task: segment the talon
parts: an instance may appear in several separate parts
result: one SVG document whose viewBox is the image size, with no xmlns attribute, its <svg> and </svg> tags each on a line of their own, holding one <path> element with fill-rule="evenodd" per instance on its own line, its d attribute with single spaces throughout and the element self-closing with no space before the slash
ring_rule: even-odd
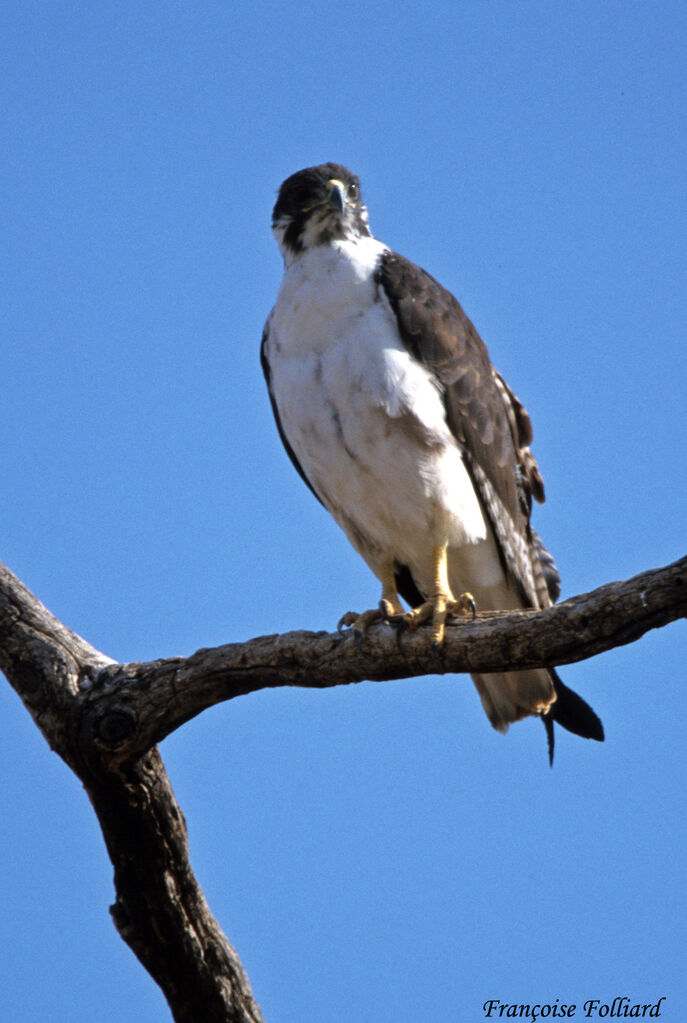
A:
<svg viewBox="0 0 687 1023">
<path fill-rule="evenodd" d="M 352 627 L 354 639 L 357 646 L 361 647 L 365 635 L 371 626 L 380 622 L 395 624 L 395 619 L 404 615 L 403 607 L 396 591 L 393 559 L 383 564 L 381 573 L 382 583 L 382 594 L 378 607 L 359 614 L 351 611 L 345 613 L 340 619 L 337 625 L 337 631 L 342 635 L 345 629 Z"/>
<path fill-rule="evenodd" d="M 386 616 L 380 608 L 376 608 L 364 612 L 360 614 L 353 612 L 348 612 L 342 616 L 338 624 L 338 631 L 342 633 L 343 627 L 352 626 L 354 640 L 357 646 L 361 647 L 363 639 L 369 628 L 374 624 L 386 620 Z"/>
<path fill-rule="evenodd" d="M 442 655 L 441 657 L 442 649 L 442 642 L 433 641 L 430 648 L 430 653 L 433 661 L 439 666 L 443 666 Z"/>
<path fill-rule="evenodd" d="M 466 591 L 461 594 L 458 598 L 450 602 L 450 612 L 451 616 L 465 615 L 469 615 L 474 622 L 477 612 L 477 607 L 476 602 L 472 594 Z"/>
<path fill-rule="evenodd" d="M 337 624 L 337 631 L 341 634 L 343 634 L 345 629 L 355 624 L 360 616 L 354 612 L 350 611 L 341 616 Z"/>
<path fill-rule="evenodd" d="M 407 622 L 406 620 L 407 616 L 406 612 L 402 612 L 402 613 L 390 615 L 386 620 L 387 624 L 399 632 L 404 631 L 407 627 Z"/>
<path fill-rule="evenodd" d="M 396 640 L 396 644 L 399 651 L 403 650 L 402 641 L 403 635 L 407 627 L 405 612 L 398 614 L 394 614 L 386 618 L 386 622 L 394 631 Z"/>
<path fill-rule="evenodd" d="M 398 608 L 391 601 L 384 597 L 381 598 L 379 605 L 379 609 L 382 616 L 386 622 L 390 622 L 398 613 Z"/>
<path fill-rule="evenodd" d="M 465 592 L 454 598 L 448 582 L 446 557 L 447 549 L 445 545 L 438 545 L 433 550 L 434 588 L 433 593 L 420 605 L 403 616 L 404 625 L 412 631 L 431 619 L 432 626 L 431 634 L 432 648 L 432 655 L 436 656 L 443 643 L 447 619 L 461 615 L 470 615 L 474 621 L 476 614 L 476 603 L 471 593 Z"/>
<path fill-rule="evenodd" d="M 403 615 L 403 626 L 409 630 L 413 631 L 430 619 L 433 615 L 434 607 L 434 601 L 428 600 L 422 604 Z"/>
</svg>

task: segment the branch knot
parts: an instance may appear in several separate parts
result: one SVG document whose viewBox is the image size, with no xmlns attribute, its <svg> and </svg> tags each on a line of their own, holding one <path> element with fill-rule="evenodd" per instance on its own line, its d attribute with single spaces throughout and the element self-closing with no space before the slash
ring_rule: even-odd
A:
<svg viewBox="0 0 687 1023">
<path fill-rule="evenodd" d="M 137 728 L 137 721 L 135 716 L 131 711 L 120 708 L 110 708 L 95 720 L 93 727 L 95 740 L 110 750 L 115 750 L 120 746 L 133 738 Z"/>
</svg>

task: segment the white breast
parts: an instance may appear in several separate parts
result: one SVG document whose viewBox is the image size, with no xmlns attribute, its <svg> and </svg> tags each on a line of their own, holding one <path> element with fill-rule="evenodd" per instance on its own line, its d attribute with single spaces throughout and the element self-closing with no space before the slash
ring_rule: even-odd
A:
<svg viewBox="0 0 687 1023">
<path fill-rule="evenodd" d="M 447 541 L 453 547 L 494 545 L 456 442 L 446 425 L 443 404 L 432 375 L 407 352 L 400 339 L 391 307 L 374 282 L 374 272 L 385 246 L 370 237 L 306 250 L 287 267 L 282 287 L 269 320 L 267 355 L 271 372 L 271 387 L 285 434 L 312 486 L 373 570 L 379 575 L 382 561 L 394 558 L 410 567 L 420 588 L 431 585 L 431 545 Z"/>
</svg>

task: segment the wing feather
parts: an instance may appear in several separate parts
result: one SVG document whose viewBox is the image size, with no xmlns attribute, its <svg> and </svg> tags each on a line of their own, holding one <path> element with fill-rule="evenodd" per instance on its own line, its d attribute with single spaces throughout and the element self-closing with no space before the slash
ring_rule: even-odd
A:
<svg viewBox="0 0 687 1023">
<path fill-rule="evenodd" d="M 428 273 L 394 252 L 382 255 L 376 279 L 397 318 L 400 335 L 409 352 L 434 373 L 443 395 L 447 424 L 460 444 L 476 490 L 493 529 L 504 566 L 519 587 L 525 604 L 541 606 L 541 595 L 547 588 L 541 581 L 548 555 L 542 544 L 534 545 L 529 523 L 532 499 L 544 501 L 543 481 L 529 447 L 533 433 L 527 412 L 491 364 L 486 346 L 457 300 Z"/>
</svg>

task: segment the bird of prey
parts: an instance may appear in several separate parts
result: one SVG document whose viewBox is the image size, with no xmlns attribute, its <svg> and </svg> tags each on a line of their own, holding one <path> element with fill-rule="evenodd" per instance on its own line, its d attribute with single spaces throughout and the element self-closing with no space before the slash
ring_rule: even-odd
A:
<svg viewBox="0 0 687 1023">
<path fill-rule="evenodd" d="M 456 299 L 425 271 L 372 237 L 357 176 L 341 165 L 328 163 L 299 171 L 283 181 L 274 207 L 272 226 L 285 263 L 284 279 L 262 335 L 261 360 L 280 437 L 297 471 L 380 581 L 382 589 L 380 608 L 341 619 L 360 635 L 378 618 L 415 627 L 429 621 L 435 651 L 441 646 L 446 618 L 475 611 L 547 607 L 558 598 L 560 588 L 557 567 L 530 523 L 532 500 L 544 501 L 542 478 L 530 449 L 532 427 L 526 410 L 491 363 L 485 345 Z M 563 684 L 552 668 L 472 675 L 490 723 L 500 731 L 527 715 L 542 715 L 553 753 L 553 720 L 580 736 L 603 740 L 603 728 L 593 709 Z"/>
</svg>

